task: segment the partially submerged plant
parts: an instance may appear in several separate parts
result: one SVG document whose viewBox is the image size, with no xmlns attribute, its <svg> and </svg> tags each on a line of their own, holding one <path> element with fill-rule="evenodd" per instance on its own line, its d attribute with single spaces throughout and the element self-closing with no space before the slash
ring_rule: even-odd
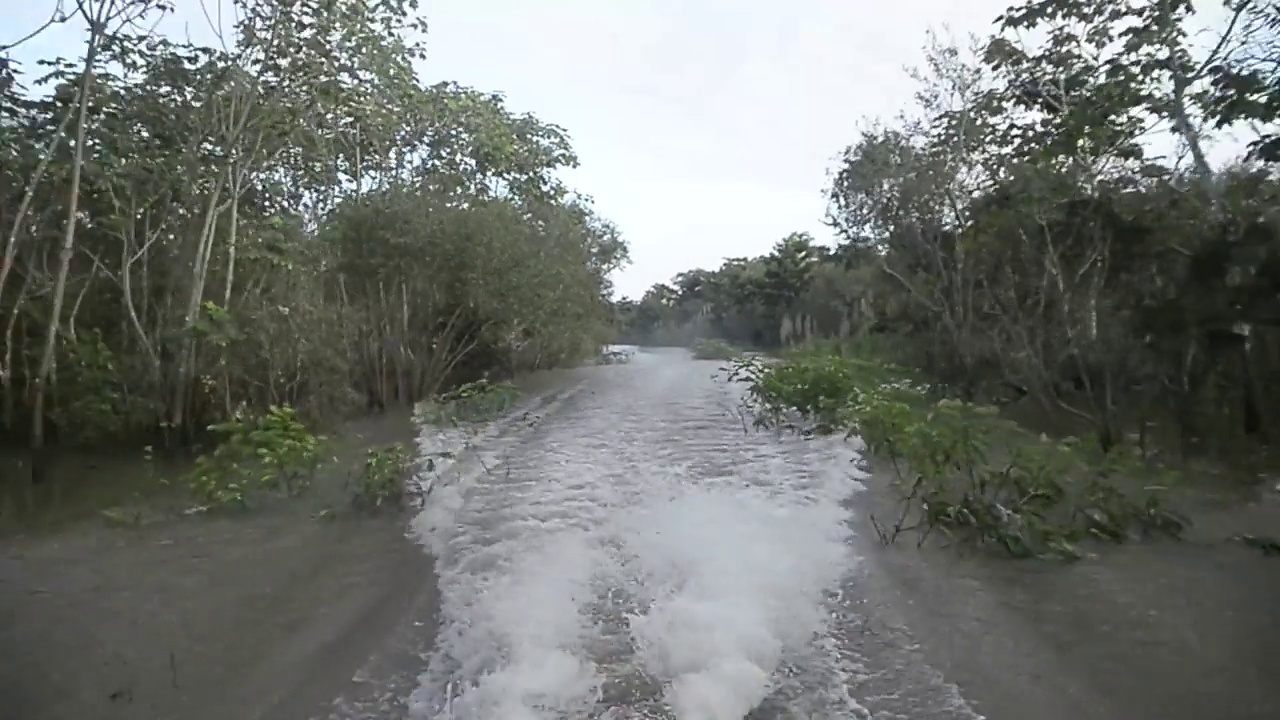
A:
<svg viewBox="0 0 1280 720">
<path fill-rule="evenodd" d="M 823 433 L 841 432 L 861 437 L 871 454 L 886 461 L 901 492 L 899 517 L 887 528 L 872 518 L 884 543 L 894 542 L 903 531 L 918 531 L 921 544 L 935 530 L 957 539 L 997 545 L 1014 557 L 1080 558 L 1079 542 L 1086 538 L 1119 543 L 1135 533 L 1180 534 L 1188 520 L 1164 507 L 1157 485 L 1128 489 L 1137 479 L 1169 474 L 1120 449 L 1107 453 L 1074 439 L 1056 441 L 1031 435 L 987 406 L 934 396 L 900 369 L 874 361 L 846 358 L 830 353 L 806 353 L 772 365 L 749 359 L 736 362 L 732 377 L 748 386 L 747 399 L 758 427 L 779 427 Z"/>
<path fill-rule="evenodd" d="M 389 445 L 369 449 L 356 479 L 352 500 L 354 507 L 366 509 L 377 509 L 384 506 L 401 507 L 406 497 L 410 494 L 408 484 L 411 480 L 414 462 L 412 452 L 401 443 L 393 443 Z"/>
<path fill-rule="evenodd" d="M 306 489 L 319 464 L 319 444 L 322 438 L 312 433 L 297 417 L 294 409 L 288 406 L 271 406 L 265 414 L 255 417 L 237 416 L 208 428 L 218 439 L 212 452 L 200 455 L 189 477 L 193 493 L 203 502 L 219 505 L 246 505 L 249 493 L 255 489 L 264 489 L 292 497 Z"/>
<path fill-rule="evenodd" d="M 701 360 L 732 360 L 742 355 L 741 351 L 723 340 L 702 338 L 694 341 L 692 348 L 694 358 Z"/>
<path fill-rule="evenodd" d="M 421 408 L 420 419 L 439 424 L 456 424 L 487 421 L 503 415 L 514 407 L 520 396 L 519 390 L 509 383 L 503 382 L 495 383 L 481 379 L 440 394 Z"/>
</svg>

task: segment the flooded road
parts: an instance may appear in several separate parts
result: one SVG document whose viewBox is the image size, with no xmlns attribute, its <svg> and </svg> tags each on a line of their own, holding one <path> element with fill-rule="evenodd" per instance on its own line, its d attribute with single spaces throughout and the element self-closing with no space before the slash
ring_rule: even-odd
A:
<svg viewBox="0 0 1280 720">
<path fill-rule="evenodd" d="M 414 526 L 437 559 L 441 596 L 441 629 L 427 669 L 412 697 L 413 717 L 465 720 L 622 717 L 716 720 L 734 718 L 973 717 L 959 696 L 905 646 L 895 649 L 880 639 L 875 658 L 860 652 L 865 636 L 853 596 L 862 568 L 846 505 L 861 488 L 852 450 L 844 443 L 747 432 L 738 408 L 741 389 L 717 377 L 718 362 L 695 362 L 679 351 L 640 351 L 629 364 L 580 370 L 573 382 L 530 412 L 540 418 L 530 427 L 498 427 L 474 441 L 475 455 L 441 470 L 426 511 Z M 449 443 L 429 434 L 422 442 L 427 453 Z"/>
<path fill-rule="evenodd" d="M 1272 607 L 1280 592 L 1280 562 L 1223 542 L 1226 531 L 1274 532 L 1277 504 L 1273 498 L 1215 528 L 1206 515 L 1207 536 L 1182 543 L 1142 543 L 1102 550 L 1097 558 L 1070 566 L 967 556 L 954 550 L 878 545 L 865 518 L 885 500 L 882 485 L 858 470 L 853 443 L 755 432 L 737 409 L 743 388 L 726 383 L 717 363 L 692 361 L 683 351 L 638 351 L 629 364 L 569 371 L 531 393 L 528 406 L 484 430 L 425 431 L 419 442 L 424 456 L 437 457 L 427 509 L 413 521 L 412 533 L 436 559 L 440 605 L 407 618 L 395 635 L 396 649 L 373 658 L 327 715 L 334 720 L 411 717 L 415 720 L 574 720 L 583 719 L 766 720 L 870 718 L 877 720 L 1145 720 L 1262 720 L 1280 716 L 1280 616 Z"/>
<path fill-rule="evenodd" d="M 736 407 L 741 389 L 716 378 L 718 363 L 690 361 L 683 351 L 639 352 L 631 363 L 530 377 L 526 406 L 488 427 L 417 432 L 432 489 L 422 514 L 333 514 L 348 495 L 346 470 L 363 466 L 366 449 L 415 437 L 409 417 L 370 418 L 349 426 L 309 497 L 248 513 L 140 521 L 125 527 L 92 523 L 0 543 L 0 650 L 18 662 L 0 663 L 0 717 L 24 720 L 226 720 L 574 720 L 597 718 L 876 720 L 1273 720 L 1280 717 L 1280 560 L 1225 539 L 1236 533 L 1280 535 L 1280 493 L 1187 508 L 1197 522 L 1184 542 L 1141 542 L 1097 548 L 1097 556 L 1072 565 L 1017 561 L 956 549 L 877 544 L 866 519 L 890 500 L 884 479 L 857 472 L 852 444 L 748 431 Z"/>
</svg>

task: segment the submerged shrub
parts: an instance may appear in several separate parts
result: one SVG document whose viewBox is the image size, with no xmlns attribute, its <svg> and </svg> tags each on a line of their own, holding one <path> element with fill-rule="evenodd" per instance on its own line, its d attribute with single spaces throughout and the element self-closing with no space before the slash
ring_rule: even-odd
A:
<svg viewBox="0 0 1280 720">
<path fill-rule="evenodd" d="M 1087 538 L 1119 543 L 1136 533 L 1157 532 L 1177 536 L 1189 521 L 1164 508 L 1158 487 L 1132 487 L 1137 479 L 1169 474 L 1122 450 L 1107 452 L 1072 438 L 1058 441 L 1028 433 L 991 407 L 933 395 L 904 371 L 886 363 L 843 356 L 833 352 L 801 352 L 775 363 L 740 359 L 730 377 L 747 385 L 747 402 L 758 427 L 784 427 L 822 433 L 844 433 L 861 437 L 871 454 L 886 463 L 901 494 L 899 515 L 887 528 L 873 519 L 883 542 L 893 542 L 904 531 L 918 531 L 920 543 L 934 530 L 956 538 L 997 545 L 1014 557 L 1080 557 L 1079 542 Z"/>
<path fill-rule="evenodd" d="M 704 360 L 731 360 L 740 356 L 742 352 L 730 344 L 720 339 L 697 339 L 692 346 L 692 351 L 695 359 Z"/>
<path fill-rule="evenodd" d="M 401 442 L 369 449 L 355 481 L 352 502 L 357 508 L 375 510 L 386 506 L 399 508 L 403 506 L 405 498 L 410 494 L 408 484 L 412 479 L 413 455 Z"/>
<path fill-rule="evenodd" d="M 452 390 L 440 394 L 421 407 L 420 418 L 428 422 L 439 424 L 456 424 L 472 422 L 481 422 L 499 417 L 513 409 L 520 396 L 519 390 L 507 382 L 494 383 L 483 379 L 462 385 Z"/>
<path fill-rule="evenodd" d="M 193 493 L 205 503 L 245 505 L 251 492 L 256 489 L 264 489 L 293 497 L 307 488 L 319 464 L 319 444 L 322 438 L 312 433 L 298 418 L 293 408 L 286 406 L 271 406 L 265 414 L 255 417 L 234 416 L 231 420 L 211 426 L 209 430 L 218 438 L 213 451 L 199 456 L 189 478 Z"/>
</svg>

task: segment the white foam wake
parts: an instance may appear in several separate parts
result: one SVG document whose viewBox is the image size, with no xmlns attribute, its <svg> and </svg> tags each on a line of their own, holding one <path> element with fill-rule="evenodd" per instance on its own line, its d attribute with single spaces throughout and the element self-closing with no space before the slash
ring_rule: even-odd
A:
<svg viewBox="0 0 1280 720">
<path fill-rule="evenodd" d="M 599 717 L 609 707 L 626 706 L 632 717 L 673 717 L 679 720 L 740 720 L 784 683 L 779 671 L 796 658 L 813 658 L 828 621 L 826 596 L 854 567 L 842 499 L 856 487 L 844 463 L 808 468 L 803 459 L 816 455 L 800 441 L 743 434 L 738 419 L 720 413 L 726 390 L 699 373 L 697 382 L 675 375 L 653 377 L 653 368 L 627 368 L 646 380 L 645 387 L 621 398 L 604 393 L 580 393 L 571 412 L 556 413 L 523 440 L 495 444 L 482 467 L 437 490 L 415 527 L 436 556 L 441 588 L 441 633 L 411 710 L 414 717 L 460 720 L 528 720 Z M 616 376 L 605 388 L 635 388 Z"/>
<path fill-rule="evenodd" d="M 824 626 L 823 590 L 835 585 L 849 566 L 844 514 L 836 503 L 800 503 L 747 488 L 687 488 L 662 501 L 650 503 L 625 519 L 621 545 L 634 557 L 631 564 L 649 610 L 632 618 L 632 634 L 646 671 L 667 682 L 666 701 L 680 720 L 737 720 L 766 699 L 785 653 L 805 647 Z"/>
</svg>

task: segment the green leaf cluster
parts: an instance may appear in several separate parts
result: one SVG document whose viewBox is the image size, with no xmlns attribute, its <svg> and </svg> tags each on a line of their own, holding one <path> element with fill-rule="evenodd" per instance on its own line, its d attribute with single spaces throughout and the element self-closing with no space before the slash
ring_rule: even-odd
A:
<svg viewBox="0 0 1280 720">
<path fill-rule="evenodd" d="M 921 542 L 934 530 L 956 539 L 997 546 L 1013 557 L 1081 558 L 1081 543 L 1087 539 L 1120 543 L 1136 534 L 1159 533 L 1178 536 L 1189 521 L 1165 507 L 1160 490 L 1172 476 L 1123 451 L 1108 452 L 1071 438 L 1059 441 L 1027 433 L 991 406 L 937 397 L 900 369 L 883 362 L 818 351 L 794 354 L 781 362 L 737 360 L 733 378 L 747 385 L 747 399 L 759 427 L 787 427 L 822 433 L 842 432 L 862 438 L 871 456 L 889 470 L 901 495 L 899 516 L 888 529 L 876 523 L 886 543 L 908 530 L 919 531 Z"/>
<path fill-rule="evenodd" d="M 401 443 L 394 443 L 387 445 L 368 449 L 364 461 L 356 478 L 352 499 L 353 505 L 359 509 L 377 510 L 383 507 L 400 507 L 408 494 L 406 483 L 411 479 L 414 462 L 413 452 Z"/>
<path fill-rule="evenodd" d="M 209 504 L 246 506 L 253 490 L 265 490 L 289 497 L 295 496 L 307 488 L 320 463 L 319 448 L 322 438 L 312 433 L 298 418 L 293 408 L 286 406 L 272 406 L 264 414 L 254 417 L 236 416 L 229 420 L 208 427 L 216 439 L 213 451 L 199 455 L 189 477 L 191 489 L 200 500 Z"/>
<path fill-rule="evenodd" d="M 482 422 L 495 419 L 512 410 L 520 397 L 520 391 L 512 384 L 505 382 L 491 382 L 485 379 L 480 379 L 439 394 L 422 408 L 419 417 L 436 424 L 453 425 Z"/>
</svg>

